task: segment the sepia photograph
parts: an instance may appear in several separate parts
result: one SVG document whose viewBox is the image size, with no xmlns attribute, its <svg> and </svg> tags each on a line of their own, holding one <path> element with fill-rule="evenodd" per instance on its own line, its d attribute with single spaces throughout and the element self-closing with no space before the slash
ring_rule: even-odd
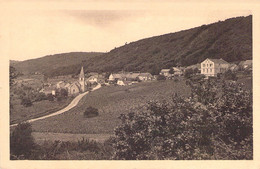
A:
<svg viewBox="0 0 260 169">
<path fill-rule="evenodd" d="M 255 61 L 253 54 L 253 38 L 254 12 L 248 8 L 217 8 L 213 7 L 184 10 L 177 4 L 168 1 L 164 3 L 152 1 L 145 7 L 146 0 L 142 4 L 126 2 L 121 4 L 113 3 L 78 1 L 77 3 L 39 0 L 41 1 L 12 1 L 3 3 L 3 17 L 0 17 L 2 53 L 8 60 L 9 77 L 8 108 L 6 115 L 8 124 L 7 129 L 9 133 L 8 144 L 9 153 L 5 155 L 10 162 L 29 161 L 46 161 L 50 160 L 61 161 L 77 160 L 82 161 L 99 160 L 118 161 L 122 160 L 171 161 L 189 161 L 242 160 L 250 161 L 255 160 L 253 126 L 253 65 Z M 62 6 L 57 5 L 62 2 Z"/>
</svg>

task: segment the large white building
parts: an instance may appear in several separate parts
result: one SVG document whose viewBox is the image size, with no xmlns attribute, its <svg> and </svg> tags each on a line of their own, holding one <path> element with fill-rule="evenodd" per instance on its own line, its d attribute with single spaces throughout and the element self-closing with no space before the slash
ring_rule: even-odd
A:
<svg viewBox="0 0 260 169">
<path fill-rule="evenodd" d="M 208 77 L 209 76 L 217 76 L 218 73 L 223 73 L 227 71 L 229 67 L 229 63 L 222 59 L 223 58 L 219 59 L 210 59 L 208 58 L 202 62 L 201 65 L 201 74 L 202 74 Z"/>
</svg>

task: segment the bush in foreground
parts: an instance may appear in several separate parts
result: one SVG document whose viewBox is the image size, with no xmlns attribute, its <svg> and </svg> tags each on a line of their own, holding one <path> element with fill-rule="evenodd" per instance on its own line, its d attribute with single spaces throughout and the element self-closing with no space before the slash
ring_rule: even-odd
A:
<svg viewBox="0 0 260 169">
<path fill-rule="evenodd" d="M 202 84 L 193 86 L 193 97 L 186 99 L 176 96 L 172 100 L 161 103 L 154 102 L 136 112 L 121 115 L 122 125 L 115 129 L 115 144 L 113 145 L 115 150 L 114 159 L 118 159 L 133 160 L 138 159 L 142 160 L 149 159 L 154 159 L 158 160 L 165 159 L 188 160 L 203 159 L 252 159 L 252 145 L 252 96 L 251 92 L 242 90 L 241 86 L 236 83 L 225 83 L 217 90 L 211 90 L 211 88 L 219 86 L 206 82 L 202 82 Z M 201 89 L 211 92 L 211 95 L 203 94 L 199 94 Z M 215 98 L 217 94 L 213 92 L 221 93 L 221 97 Z"/>
<path fill-rule="evenodd" d="M 32 128 L 30 123 L 21 123 L 17 125 L 11 134 L 10 141 L 10 150 L 12 155 L 11 158 L 16 157 L 17 159 L 22 158 L 28 158 L 35 147 L 34 139 L 33 138 L 31 134 L 32 132 Z"/>
</svg>

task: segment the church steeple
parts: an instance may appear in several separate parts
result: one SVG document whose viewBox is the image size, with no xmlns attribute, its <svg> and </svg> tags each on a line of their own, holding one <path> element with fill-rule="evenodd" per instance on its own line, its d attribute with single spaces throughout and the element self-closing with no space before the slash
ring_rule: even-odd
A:
<svg viewBox="0 0 260 169">
<path fill-rule="evenodd" d="M 81 91 L 81 92 L 85 92 L 85 76 L 83 67 L 82 65 L 81 70 L 79 76 L 79 80 Z"/>
</svg>

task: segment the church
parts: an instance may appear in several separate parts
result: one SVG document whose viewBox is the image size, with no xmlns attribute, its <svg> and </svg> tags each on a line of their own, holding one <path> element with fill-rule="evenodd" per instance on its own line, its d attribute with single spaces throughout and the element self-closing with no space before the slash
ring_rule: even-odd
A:
<svg viewBox="0 0 260 169">
<path fill-rule="evenodd" d="M 79 80 L 75 82 L 74 82 L 67 87 L 68 93 L 70 95 L 77 95 L 77 94 L 85 92 L 87 89 L 87 85 L 85 80 L 85 76 L 83 66 L 82 66 L 79 76 Z"/>
</svg>

